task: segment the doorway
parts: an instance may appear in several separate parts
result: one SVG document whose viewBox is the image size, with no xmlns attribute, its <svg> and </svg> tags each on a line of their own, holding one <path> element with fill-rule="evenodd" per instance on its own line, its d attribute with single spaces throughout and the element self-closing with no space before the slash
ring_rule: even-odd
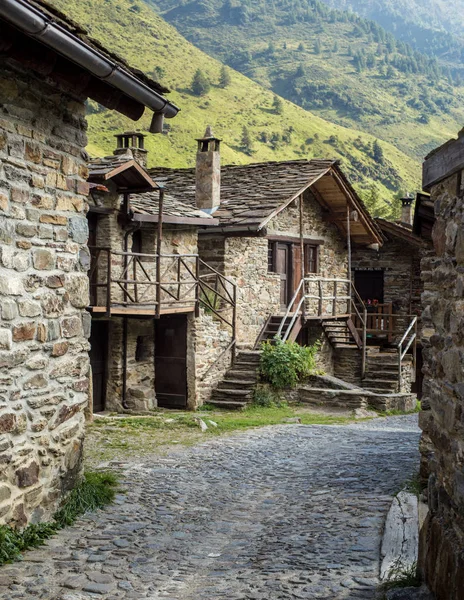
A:
<svg viewBox="0 0 464 600">
<path fill-rule="evenodd" d="M 361 298 L 364 302 L 377 300 L 378 304 L 383 304 L 384 300 L 384 270 L 355 270 L 354 274 L 355 286 Z"/>
<path fill-rule="evenodd" d="M 183 409 L 187 407 L 188 388 L 187 383 L 187 315 L 166 315 L 155 322 L 155 391 L 159 407 Z"/>
<path fill-rule="evenodd" d="M 93 401 L 93 413 L 101 412 L 105 410 L 107 375 L 108 347 L 108 339 L 109 323 L 106 321 L 101 321 L 93 319 L 92 321 L 90 341 L 90 361 L 92 369 Z"/>
<path fill-rule="evenodd" d="M 93 259 L 96 256 L 97 236 L 99 215 L 95 213 L 89 212 L 87 216 L 89 232 L 88 245 L 90 249 L 90 254 Z M 89 284 L 90 306 L 97 306 L 97 298 L 98 286 L 96 285 L 98 282 L 98 262 L 91 273 Z M 91 263 L 91 270 L 93 267 L 93 260 Z"/>
</svg>

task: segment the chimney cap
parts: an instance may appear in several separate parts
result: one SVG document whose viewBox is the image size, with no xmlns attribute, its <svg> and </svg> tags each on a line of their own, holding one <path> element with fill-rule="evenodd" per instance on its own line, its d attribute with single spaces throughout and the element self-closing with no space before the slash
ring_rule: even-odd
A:
<svg viewBox="0 0 464 600">
<path fill-rule="evenodd" d="M 414 201 L 414 196 L 412 195 L 408 195 L 400 199 L 403 206 L 410 206 Z"/>
<path fill-rule="evenodd" d="M 199 142 L 206 141 L 213 141 L 211 140 L 222 141 L 214 135 L 211 125 L 207 125 L 205 133 L 203 138 L 198 138 L 195 140 Z"/>
</svg>

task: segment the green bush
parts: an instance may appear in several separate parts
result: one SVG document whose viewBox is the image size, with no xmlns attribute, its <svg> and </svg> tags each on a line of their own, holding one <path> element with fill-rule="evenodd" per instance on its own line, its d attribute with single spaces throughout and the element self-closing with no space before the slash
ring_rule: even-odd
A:
<svg viewBox="0 0 464 600">
<path fill-rule="evenodd" d="M 279 392 L 271 387 L 269 384 L 258 384 L 254 390 L 251 405 L 255 407 L 271 408 L 272 407 L 282 407 L 286 406 L 286 402 L 282 398 Z"/>
<path fill-rule="evenodd" d="M 262 352 L 260 364 L 260 371 L 263 378 L 266 381 L 276 390 L 295 387 L 298 382 L 306 378 L 314 372 L 316 367 L 315 359 L 320 346 L 318 342 L 311 346 L 301 346 L 294 342 L 284 342 L 277 338 L 272 342 L 266 342 L 262 344 Z"/>
<path fill-rule="evenodd" d="M 86 474 L 83 481 L 71 491 L 58 511 L 54 514 L 52 523 L 29 524 L 24 530 L 16 530 L 8 526 L 0 526 L 0 565 L 19 559 L 23 551 L 43 545 L 46 540 L 53 536 L 56 532 L 65 527 L 73 524 L 76 519 L 87 512 L 102 508 L 114 499 L 117 477 L 112 473 L 104 473 L 97 472 Z"/>
</svg>

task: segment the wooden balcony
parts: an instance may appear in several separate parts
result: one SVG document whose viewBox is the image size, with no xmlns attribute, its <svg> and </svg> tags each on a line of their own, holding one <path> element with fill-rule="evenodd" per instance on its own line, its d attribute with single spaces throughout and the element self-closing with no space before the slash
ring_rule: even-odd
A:
<svg viewBox="0 0 464 600">
<path fill-rule="evenodd" d="M 106 247 L 89 247 L 91 255 L 91 266 L 89 271 L 90 299 L 89 311 L 96 315 L 112 316 L 157 317 L 167 314 L 198 312 L 200 305 L 235 330 L 236 285 L 204 262 L 195 254 L 176 255 L 172 254 L 152 254 L 115 251 Z"/>
</svg>

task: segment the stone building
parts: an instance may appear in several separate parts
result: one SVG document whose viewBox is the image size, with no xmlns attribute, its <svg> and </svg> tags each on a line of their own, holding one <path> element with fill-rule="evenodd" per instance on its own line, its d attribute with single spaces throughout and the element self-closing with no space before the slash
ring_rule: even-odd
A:
<svg viewBox="0 0 464 600">
<path fill-rule="evenodd" d="M 352 283 L 351 262 L 379 257 L 379 249 L 387 239 L 383 231 L 389 224 L 376 222 L 370 215 L 335 161 L 323 160 L 277 162 L 242 166 L 220 166 L 220 142 L 208 128 L 204 138 L 198 140 L 197 169 L 180 169 L 154 168 L 149 173 L 177 200 L 212 214 L 219 222 L 218 226 L 199 230 L 199 253 L 201 258 L 237 285 L 236 328 L 236 344 L 239 351 L 238 361 L 214 392 L 213 399 L 218 405 L 239 406 L 249 395 L 256 379 L 252 364 L 258 359 L 254 353 L 262 342 L 276 335 L 305 344 L 320 340 L 319 366 L 326 372 L 373 391 L 410 392 L 410 356 L 404 356 L 405 368 L 399 366 L 398 356 L 391 352 L 387 357 L 381 352 L 383 327 L 373 328 L 368 335 L 376 335 L 378 343 L 369 350 L 365 331 L 370 315 Z M 400 232 L 391 235 L 391 252 L 405 252 L 394 245 L 399 236 L 416 250 L 423 243 L 408 229 L 391 224 L 391 228 Z M 390 362 L 387 377 L 380 382 L 371 374 L 378 371 L 377 362 Z M 413 336 L 411 332 L 400 352 L 410 352 Z M 411 292 L 411 259 L 408 259 L 407 283 Z M 408 329 L 409 320 L 400 336 Z"/>
<path fill-rule="evenodd" d="M 172 408 L 195 408 L 204 400 L 203 395 L 221 373 L 222 355 L 234 338 L 233 307 L 234 286 L 198 258 L 198 228 L 213 229 L 219 221 L 197 208 L 183 203 L 167 194 L 144 170 L 146 152 L 143 148 L 143 135 L 130 133 L 118 135 L 118 146 L 114 156 L 92 161 L 89 166 L 89 247 L 92 258 L 90 272 L 90 311 L 92 315 L 91 360 L 93 379 L 93 411 L 120 410 L 148 411 L 157 406 Z M 218 296 L 231 297 L 228 306 L 218 306 Z"/>
<path fill-rule="evenodd" d="M 424 163 L 423 184 L 424 190 L 430 193 L 430 199 L 423 198 L 416 212 L 416 227 L 428 235 L 433 221 L 429 208 L 434 207 L 435 218 L 432 233 L 434 253 L 423 260 L 422 265 L 424 284 L 422 337 L 424 345 L 424 392 L 420 422 L 423 433 L 421 444 L 422 461 L 421 474 L 428 477 L 428 500 L 429 512 L 421 534 L 420 565 L 426 581 L 439 600 L 464 600 L 464 336 L 463 297 L 464 231 L 464 130 L 456 140 L 452 140 L 428 156 Z"/>
<path fill-rule="evenodd" d="M 431 247 L 431 242 L 423 237 L 413 232 L 411 207 L 413 199 L 404 197 L 401 221 L 394 222 L 379 218 L 375 219 L 383 235 L 383 244 L 375 248 L 353 248 L 352 259 L 353 280 L 360 297 L 369 308 L 368 343 L 383 344 L 385 349 L 393 348 L 416 316 L 418 320 L 417 331 L 420 327 L 421 301 L 423 286 L 421 278 L 421 260 Z M 422 348 L 419 339 L 416 347 L 415 376 L 413 390 L 420 399 L 422 387 Z"/>
<path fill-rule="evenodd" d="M 90 316 L 87 312 L 89 253 L 87 247 L 88 230 L 86 217 L 89 187 L 87 182 L 85 101 L 89 97 L 133 119 L 138 119 L 147 107 L 155 111 L 153 127 L 158 128 L 163 116 L 174 117 L 178 110 L 161 95 L 168 91 L 130 68 L 97 44 L 89 42 L 83 31 L 48 9 L 46 3 L 21 0 L 5 0 L 0 5 L 0 205 L 0 465 L 0 522 L 18 526 L 49 518 L 63 494 L 72 487 L 80 473 L 84 428 L 84 411 L 88 404 Z"/>
</svg>

